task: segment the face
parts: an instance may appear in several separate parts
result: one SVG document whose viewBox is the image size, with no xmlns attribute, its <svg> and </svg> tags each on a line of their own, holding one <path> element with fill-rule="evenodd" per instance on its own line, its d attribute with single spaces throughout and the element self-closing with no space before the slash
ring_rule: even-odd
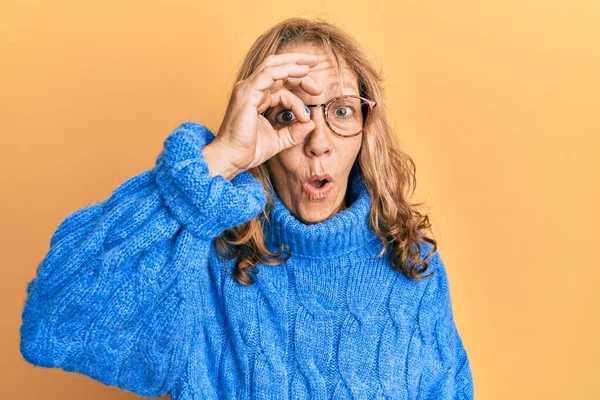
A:
<svg viewBox="0 0 600 400">
<path fill-rule="evenodd" d="M 347 207 L 346 195 L 350 171 L 361 147 L 362 133 L 353 137 L 340 137 L 334 134 L 327 125 L 323 113 L 323 107 L 310 108 L 312 120 L 316 123 L 314 130 L 308 133 L 303 142 L 284 150 L 265 162 L 276 193 L 293 215 L 306 224 L 316 223 L 324 220 Z M 297 87 L 287 86 L 306 105 L 326 103 L 341 94 L 359 95 L 357 76 L 344 64 L 341 65 L 344 78 L 343 89 L 338 79 L 335 61 L 332 54 L 310 44 L 286 48 L 282 53 L 297 52 L 322 55 L 321 61 L 307 75 L 323 89 L 318 96 L 311 96 Z M 308 182 L 313 175 L 329 175 L 330 182 L 320 189 L 313 186 Z"/>
</svg>

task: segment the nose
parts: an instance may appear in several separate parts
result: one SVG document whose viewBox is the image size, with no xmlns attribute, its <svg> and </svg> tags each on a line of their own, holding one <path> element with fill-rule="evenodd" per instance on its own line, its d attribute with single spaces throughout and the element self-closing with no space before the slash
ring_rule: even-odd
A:
<svg viewBox="0 0 600 400">
<path fill-rule="evenodd" d="M 333 149 L 333 141 L 332 143 L 333 134 L 327 124 L 320 106 L 316 107 L 307 108 L 310 112 L 311 119 L 315 122 L 315 128 L 305 136 L 304 147 L 305 154 L 309 157 L 319 157 L 324 155 L 327 156 L 331 154 Z"/>
</svg>

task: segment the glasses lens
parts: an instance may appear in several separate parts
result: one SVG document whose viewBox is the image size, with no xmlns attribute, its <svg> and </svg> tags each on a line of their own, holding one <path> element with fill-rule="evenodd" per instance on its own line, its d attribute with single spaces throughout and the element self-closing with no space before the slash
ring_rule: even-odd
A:
<svg viewBox="0 0 600 400">
<path fill-rule="evenodd" d="M 335 100 L 329 107 L 327 113 L 327 119 L 333 130 L 338 134 L 344 136 L 351 136 L 356 134 L 362 130 L 368 119 L 370 107 L 368 103 L 360 98 L 350 97 L 343 97 Z M 273 109 L 269 109 L 263 114 L 276 130 L 291 126 L 296 123 L 296 118 L 291 110 L 278 107 Z M 316 109 L 312 108 L 306 107 L 313 114 Z"/>
<path fill-rule="evenodd" d="M 368 116 L 369 106 L 365 101 L 359 98 L 349 97 L 344 97 L 332 103 L 328 110 L 327 118 L 333 129 L 340 135 L 354 135 L 363 129 Z"/>
</svg>

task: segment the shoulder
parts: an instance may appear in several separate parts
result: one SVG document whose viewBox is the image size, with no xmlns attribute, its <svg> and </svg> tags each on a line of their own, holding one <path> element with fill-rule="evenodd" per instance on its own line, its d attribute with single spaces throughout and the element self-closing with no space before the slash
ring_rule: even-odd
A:
<svg viewBox="0 0 600 400">
<path fill-rule="evenodd" d="M 431 337 L 436 328 L 440 329 L 440 325 L 452 322 L 452 302 L 450 292 L 450 283 L 446 266 L 438 249 L 427 258 L 429 265 L 427 272 L 433 274 L 425 279 L 426 285 L 424 289 L 418 312 L 419 317 L 418 319 L 421 330 L 426 339 Z M 432 245 L 428 243 L 424 247 L 421 255 L 423 259 L 430 252 Z"/>
<path fill-rule="evenodd" d="M 438 250 L 433 251 L 433 246 L 430 242 L 420 241 L 420 257 L 421 261 L 426 261 L 429 265 L 422 279 L 411 279 L 402 273 L 398 272 L 395 275 L 390 294 L 390 310 L 395 317 L 400 318 L 406 318 L 405 323 L 417 322 L 419 316 L 426 312 L 431 312 L 443 302 L 443 294 L 447 279 L 444 264 Z"/>
<path fill-rule="evenodd" d="M 433 300 L 437 299 L 439 301 L 443 300 L 449 290 L 449 280 L 446 266 L 441 254 L 439 248 L 433 249 L 433 245 L 428 242 L 421 241 L 421 259 L 428 262 L 428 267 L 425 273 L 428 277 L 424 279 L 427 287 L 424 292 L 424 296 L 434 297 L 427 300 Z"/>
</svg>

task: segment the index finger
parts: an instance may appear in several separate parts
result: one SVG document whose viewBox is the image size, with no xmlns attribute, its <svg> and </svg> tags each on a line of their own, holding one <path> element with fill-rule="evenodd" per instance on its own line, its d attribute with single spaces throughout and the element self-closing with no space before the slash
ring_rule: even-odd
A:
<svg viewBox="0 0 600 400">
<path fill-rule="evenodd" d="M 315 54 L 303 53 L 284 53 L 280 54 L 274 54 L 266 57 L 257 68 L 257 70 L 261 70 L 268 66 L 274 66 L 288 63 L 305 64 L 311 66 L 316 66 L 319 60 L 319 56 Z"/>
<path fill-rule="evenodd" d="M 322 91 L 322 87 L 316 83 L 313 79 L 307 76 L 301 78 L 293 77 L 288 77 L 286 80 L 286 84 L 280 83 L 281 81 L 276 82 L 274 86 L 275 88 L 280 85 L 282 86 L 286 86 L 292 93 L 297 94 L 298 92 L 298 87 L 310 95 L 314 96 L 319 95 Z"/>
</svg>

